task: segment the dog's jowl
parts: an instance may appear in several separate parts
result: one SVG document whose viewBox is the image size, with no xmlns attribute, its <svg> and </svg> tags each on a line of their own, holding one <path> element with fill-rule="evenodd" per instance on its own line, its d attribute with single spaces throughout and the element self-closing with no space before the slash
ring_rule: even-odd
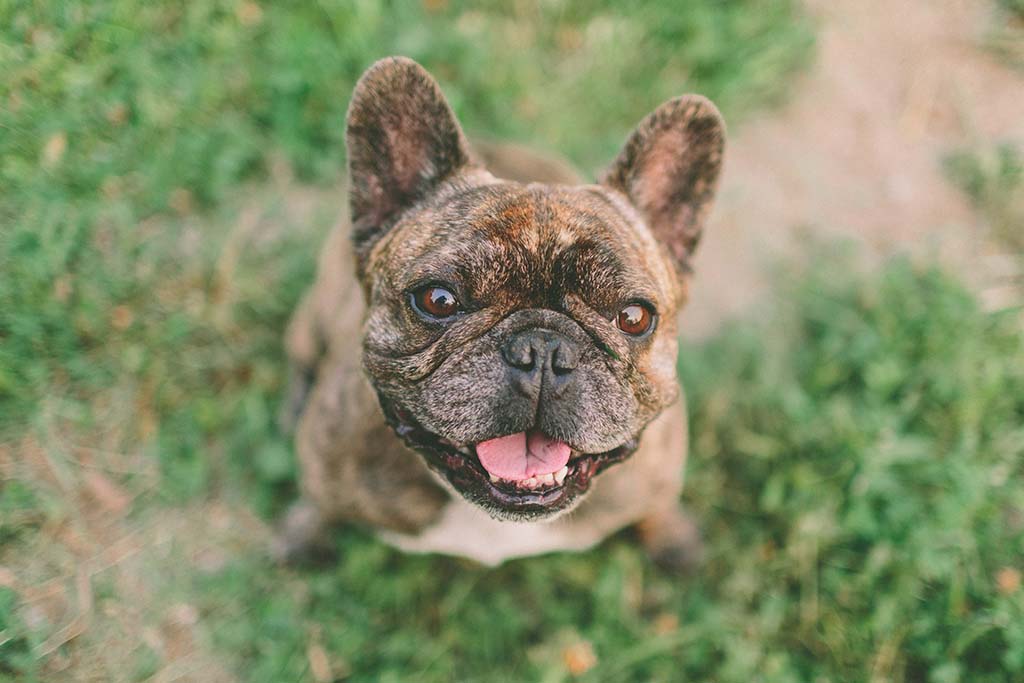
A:
<svg viewBox="0 0 1024 683">
<path fill-rule="evenodd" d="M 387 541 L 408 550 L 451 553 L 493 564 L 512 557 L 589 547 L 623 526 L 634 524 L 655 558 L 678 566 L 694 561 L 697 534 L 678 506 L 686 448 L 685 417 L 676 373 L 677 313 L 684 302 L 690 266 L 723 162 L 724 128 L 715 106 L 700 96 L 683 96 L 663 104 L 640 123 L 599 183 L 585 184 L 567 164 L 514 146 L 469 143 L 432 76 L 408 58 L 387 58 L 370 67 L 353 92 L 347 120 L 349 218 L 333 232 L 322 254 L 318 278 L 294 316 L 286 338 L 294 379 L 286 410 L 295 423 L 303 496 L 288 515 L 278 550 L 291 558 L 317 549 L 328 526 L 349 521 L 371 526 Z"/>
</svg>

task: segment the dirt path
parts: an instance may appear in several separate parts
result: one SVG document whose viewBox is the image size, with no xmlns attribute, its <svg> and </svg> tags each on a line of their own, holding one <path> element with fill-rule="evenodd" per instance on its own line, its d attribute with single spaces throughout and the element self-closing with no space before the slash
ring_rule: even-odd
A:
<svg viewBox="0 0 1024 683">
<path fill-rule="evenodd" d="M 808 3 L 819 24 L 816 63 L 795 87 L 788 105 L 742 125 L 731 138 L 720 202 L 697 260 L 692 302 L 683 319 L 684 336 L 701 339 L 714 331 L 723 319 L 739 313 L 759 298 L 767 283 L 766 260 L 791 252 L 808 234 L 847 237 L 867 245 L 869 253 L 884 254 L 903 249 L 932 251 L 977 278 L 977 266 L 992 248 L 984 242 L 981 219 L 943 175 L 941 161 L 946 154 L 962 146 L 990 145 L 1009 139 L 1024 143 L 1024 78 L 981 46 L 994 21 L 991 3 L 950 0 L 812 0 Z"/>
</svg>

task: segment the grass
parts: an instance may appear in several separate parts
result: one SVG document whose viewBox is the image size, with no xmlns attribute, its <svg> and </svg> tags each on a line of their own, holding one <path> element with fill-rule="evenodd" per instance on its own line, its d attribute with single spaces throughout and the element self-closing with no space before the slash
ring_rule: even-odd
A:
<svg viewBox="0 0 1024 683">
<path fill-rule="evenodd" d="M 1024 334 L 1016 315 L 986 313 L 956 279 L 936 268 L 897 260 L 870 275 L 818 254 L 814 268 L 790 277 L 786 296 L 759 321 L 737 323 L 704 345 L 684 348 L 681 372 L 690 393 L 693 432 L 686 501 L 701 520 L 709 547 L 708 561 L 698 577 L 684 581 L 653 569 L 629 534 L 622 534 L 589 553 L 534 559 L 487 571 L 452 559 L 402 556 L 355 529 L 338 532 L 341 561 L 329 568 L 296 572 L 272 567 L 257 546 L 231 552 L 214 568 L 162 567 L 164 601 L 187 598 L 204 621 L 206 643 L 248 681 L 315 680 L 311 661 L 349 680 L 499 680 L 934 681 L 1009 681 L 1024 675 L 1024 591 L 1020 586 L 1024 536 Z M 24 662 L 39 637 L 14 624 L 11 663 Z M 143 671 L 153 667 L 145 649 L 133 654 Z"/>
<path fill-rule="evenodd" d="M 1003 244 L 1012 254 L 1024 254 L 1024 173 L 1024 154 L 1015 144 L 1004 142 L 987 149 L 962 149 L 949 155 L 944 162 L 948 176 L 966 195 L 980 212 L 989 225 L 995 240 Z"/>
<path fill-rule="evenodd" d="M 341 564 L 325 571 L 297 574 L 274 572 L 260 562 L 243 558 L 200 584 L 202 611 L 215 615 L 211 628 L 220 649 L 233 652 L 253 680 L 296 680 L 307 674 L 306 644 L 313 624 L 322 629 L 317 640 L 355 680 L 453 680 L 568 680 L 576 646 L 587 642 L 600 663 L 581 680 L 852 681 L 1008 681 L 1024 675 L 1024 592 L 1019 585 L 1024 536 L 1024 341 L 1017 317 L 985 314 L 956 280 L 938 270 L 897 260 L 872 277 L 839 277 L 843 264 L 830 263 L 793 281 L 787 302 L 764 323 L 740 323 L 704 346 L 684 350 L 682 371 L 692 399 L 694 452 L 685 499 L 703 522 L 710 559 L 698 578 L 685 582 L 653 570 L 630 538 L 621 537 L 588 554 L 518 562 L 491 572 L 444 559 L 403 557 L 354 531 L 340 534 Z M 246 603 L 239 585 L 269 597 L 257 605 Z"/>
<path fill-rule="evenodd" d="M 0 513 L 0 681 L 139 681 L 199 674 L 204 681 L 359 680 L 485 680 L 950 681 L 1014 680 L 1024 672 L 1024 594 L 1021 590 L 1024 353 L 1018 321 L 984 312 L 956 280 L 937 270 L 899 262 L 872 276 L 836 276 L 857 270 L 830 262 L 793 280 L 787 304 L 762 322 L 737 325 L 704 347 L 686 349 L 681 370 L 691 394 L 693 448 L 686 498 L 705 526 L 710 560 L 699 577 L 685 581 L 653 569 L 626 533 L 586 554 L 541 558 L 487 571 L 451 559 L 402 556 L 355 529 L 338 533 L 341 562 L 324 570 L 284 571 L 265 562 L 266 524 L 294 494 L 293 454 L 272 420 L 284 379 L 279 338 L 289 311 L 311 277 L 316 245 L 344 202 L 335 189 L 343 163 L 342 119 L 353 80 L 375 58 L 396 52 L 414 56 L 436 72 L 468 128 L 565 150 L 587 169 L 609 158 L 629 128 L 660 100 L 683 91 L 702 91 L 720 102 L 730 122 L 785 95 L 788 78 L 808 58 L 810 27 L 787 0 L 642 5 L 625 17 L 610 3 L 323 3 L 300 5 L 202 1 L 184 4 L 0 2 Z"/>
<path fill-rule="evenodd" d="M 127 372 L 138 378 L 160 425 L 179 423 L 170 450 L 195 451 L 177 440 L 237 423 L 234 415 L 220 420 L 220 406 L 206 407 L 205 428 L 192 429 L 197 407 L 180 399 L 212 386 L 216 395 L 250 392 L 251 383 L 232 383 L 231 373 L 257 357 L 235 344 L 258 345 L 273 364 L 278 329 L 308 276 L 318 232 L 301 234 L 303 246 L 274 245 L 284 256 L 238 277 L 232 288 L 271 286 L 276 295 L 271 301 L 243 302 L 259 331 L 234 318 L 234 304 L 211 272 L 233 222 L 203 223 L 203 235 L 182 240 L 182 222 L 168 224 L 161 216 L 189 217 L 225 203 L 243 181 L 286 176 L 331 185 L 343 170 L 343 123 L 348 94 L 361 71 L 378 57 L 401 52 L 418 59 L 438 75 L 468 129 L 538 142 L 566 151 L 588 168 L 605 162 L 637 120 L 664 98 L 690 89 L 719 99 L 731 119 L 748 108 L 780 99 L 787 75 L 805 61 L 810 43 L 808 24 L 794 13 L 791 0 L 734 3 L 700 2 L 679 13 L 670 4 L 644 3 L 628 16 L 619 16 L 611 2 L 547 3 L 539 8 L 504 4 L 329 2 L 297 7 L 224 0 L 169 4 L 120 1 L 19 3 L 0 3 L 0 178 L 0 264 L 0 432 L 19 432 L 44 401 L 69 401 L 87 413 L 94 393 L 115 386 Z M 199 362 L 200 367 L 177 368 L 182 351 Z M 211 305 L 220 308 L 219 327 L 208 319 Z M 255 272 L 267 273 L 271 282 L 255 282 Z M 266 394 L 278 389 L 270 378 Z"/>
<path fill-rule="evenodd" d="M 999 0 L 999 4 L 1008 12 L 1013 14 L 1018 20 L 1024 20 L 1024 1 L 1020 0 Z"/>
<path fill-rule="evenodd" d="M 1024 0 L 996 0 L 991 25 L 984 38 L 984 44 L 998 57 L 1008 65 L 1017 69 L 1024 69 Z"/>
<path fill-rule="evenodd" d="M 416 57 L 438 76 L 467 129 L 563 149 L 588 169 L 607 161 L 630 128 L 662 99 L 688 90 L 715 97 L 731 120 L 783 97 L 788 76 L 808 59 L 812 31 L 791 0 L 696 2 L 680 13 L 667 3 L 639 3 L 624 17 L 612 2 L 526 4 L 326 2 L 305 5 L 206 0 L 181 4 L 103 0 L 88 3 L 0 1 L 0 359 L 0 680 L 140 680 L 169 673 L 179 650 L 209 673 L 228 660 L 244 675 L 283 667 L 280 653 L 259 657 L 266 635 L 245 619 L 195 639 L 179 618 L 207 590 L 231 598 L 275 575 L 258 562 L 268 534 L 264 523 L 295 495 L 291 444 L 275 430 L 272 418 L 283 387 L 280 338 L 289 312 L 311 278 L 317 245 L 345 201 L 337 189 L 344 164 L 343 119 L 354 80 L 374 59 L 396 53 Z M 219 542 L 242 559 L 230 577 L 206 577 L 192 563 Z M 272 615 L 288 594 L 275 593 L 247 608 Z M 357 536 L 352 545 L 374 558 L 374 544 Z M 211 529 L 219 510 L 229 522 Z"/>
</svg>

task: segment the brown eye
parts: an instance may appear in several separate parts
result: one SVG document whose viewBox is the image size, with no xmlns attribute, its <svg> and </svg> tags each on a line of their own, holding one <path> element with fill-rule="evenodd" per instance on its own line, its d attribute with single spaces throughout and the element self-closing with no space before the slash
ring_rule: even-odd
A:
<svg viewBox="0 0 1024 683">
<path fill-rule="evenodd" d="M 648 306 L 639 303 L 635 303 L 627 306 L 620 311 L 617 317 L 617 325 L 625 333 L 635 336 L 643 335 L 651 329 L 654 319 L 654 315 L 652 311 Z"/>
<path fill-rule="evenodd" d="M 438 318 L 448 318 L 459 311 L 459 304 L 454 294 L 443 286 L 431 285 L 422 288 L 413 293 L 413 304 L 421 312 L 431 317 Z"/>
</svg>

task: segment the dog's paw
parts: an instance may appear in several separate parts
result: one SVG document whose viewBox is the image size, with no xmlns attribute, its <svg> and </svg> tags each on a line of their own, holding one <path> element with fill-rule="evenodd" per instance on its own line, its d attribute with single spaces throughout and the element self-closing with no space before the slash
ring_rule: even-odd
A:
<svg viewBox="0 0 1024 683">
<path fill-rule="evenodd" d="M 652 560 L 661 568 L 674 573 L 690 575 L 696 572 L 703 560 L 703 544 L 699 530 L 694 521 L 679 506 L 651 515 L 640 522 L 637 527 L 642 542 Z"/>
<path fill-rule="evenodd" d="M 337 550 L 329 537 L 328 527 L 319 511 L 308 501 L 298 501 L 289 509 L 271 543 L 270 550 L 271 559 L 278 564 L 290 566 L 323 566 L 335 563 L 338 558 Z"/>
</svg>

